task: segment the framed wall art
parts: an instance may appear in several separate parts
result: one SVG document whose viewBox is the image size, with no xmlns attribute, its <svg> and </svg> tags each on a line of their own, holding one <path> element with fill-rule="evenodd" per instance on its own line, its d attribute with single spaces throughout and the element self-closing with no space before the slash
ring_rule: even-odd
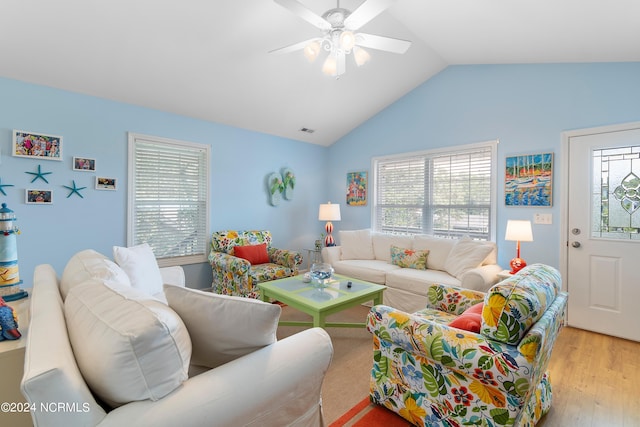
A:
<svg viewBox="0 0 640 427">
<path fill-rule="evenodd" d="M 25 192 L 25 202 L 28 204 L 53 204 L 53 195 L 51 190 L 26 189 Z"/>
<path fill-rule="evenodd" d="M 73 157 L 73 170 L 80 171 L 94 172 L 96 169 L 96 161 L 95 159 L 80 157 Z"/>
<path fill-rule="evenodd" d="M 115 178 L 101 177 L 96 177 L 95 188 L 97 190 L 116 190 L 117 188 L 117 179 Z"/>
<path fill-rule="evenodd" d="M 505 202 L 506 206 L 524 206 L 547 207 L 552 206 L 553 161 L 553 153 L 543 153 L 541 154 L 536 154 L 506 157 L 505 186 Z"/>
<path fill-rule="evenodd" d="M 351 172 L 347 173 L 347 179 L 346 202 L 348 206 L 365 206 L 367 203 L 368 171 L 362 171 L 360 172 Z"/>
<path fill-rule="evenodd" d="M 62 160 L 62 136 L 49 135 L 38 133 L 19 130 L 13 130 L 13 145 L 12 156 L 49 160 Z"/>
</svg>

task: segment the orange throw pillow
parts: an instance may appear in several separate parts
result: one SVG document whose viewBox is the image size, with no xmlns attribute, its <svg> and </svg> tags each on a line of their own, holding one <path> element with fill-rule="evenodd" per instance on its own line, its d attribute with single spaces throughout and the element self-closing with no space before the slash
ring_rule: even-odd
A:
<svg viewBox="0 0 640 427">
<path fill-rule="evenodd" d="M 237 246 L 234 247 L 234 252 L 235 256 L 241 258 L 245 259 L 251 263 L 249 264 L 255 265 L 262 264 L 270 262 L 267 250 L 266 242 L 262 244 L 255 245 Z"/>
<path fill-rule="evenodd" d="M 449 326 L 465 330 L 476 333 L 479 333 L 480 331 L 482 319 L 481 315 L 483 307 L 483 303 L 479 303 L 470 307 L 461 314 L 455 319 L 449 323 Z"/>
</svg>

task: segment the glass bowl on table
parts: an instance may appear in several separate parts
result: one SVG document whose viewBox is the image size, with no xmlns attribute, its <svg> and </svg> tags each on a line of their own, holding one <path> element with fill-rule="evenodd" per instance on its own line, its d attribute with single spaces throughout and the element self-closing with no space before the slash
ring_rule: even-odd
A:
<svg viewBox="0 0 640 427">
<path fill-rule="evenodd" d="M 311 266 L 310 273 L 312 286 L 321 291 L 329 285 L 329 281 L 334 273 L 334 270 L 330 264 L 326 263 L 315 263 Z"/>
</svg>

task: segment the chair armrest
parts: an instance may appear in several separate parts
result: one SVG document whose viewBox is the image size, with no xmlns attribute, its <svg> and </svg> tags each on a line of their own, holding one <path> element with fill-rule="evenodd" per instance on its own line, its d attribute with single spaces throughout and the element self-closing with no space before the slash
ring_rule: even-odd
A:
<svg viewBox="0 0 640 427">
<path fill-rule="evenodd" d="M 133 402 L 111 411 L 99 425 L 104 427 L 128 425 L 171 426 L 191 427 L 204 426 L 279 425 L 321 425 L 320 396 L 322 382 L 331 361 L 333 350 L 329 335 L 320 328 L 312 328 L 279 341 L 236 360 L 188 379 L 183 385 L 165 397 L 155 402 L 149 400 Z"/>
<path fill-rule="evenodd" d="M 491 265 L 486 265 L 469 270 L 460 276 L 461 283 L 461 287 L 468 289 L 475 290 L 483 292 L 487 292 L 493 285 L 499 281 L 498 273 L 499 273 L 504 269 L 496 264 L 489 264 Z"/>
<path fill-rule="evenodd" d="M 323 262 L 333 265 L 339 261 L 341 257 L 341 246 L 333 246 L 331 247 L 324 247 L 321 252 L 322 256 Z"/>
<path fill-rule="evenodd" d="M 501 370 L 514 370 L 507 365 L 512 364 L 518 376 L 526 377 L 531 375 L 532 366 L 515 346 L 489 340 L 483 335 L 467 331 L 436 322 L 383 305 L 373 306 L 368 314 L 367 329 L 379 339 L 399 348 L 413 355 L 418 355 L 448 367 L 465 371 L 464 366 L 486 366 L 486 370 L 495 371 L 495 376 L 502 376 Z M 493 360 L 492 369 L 481 361 L 488 358 Z M 474 349 L 477 351 L 467 351 L 465 355 L 456 355 L 463 349 Z"/>
<path fill-rule="evenodd" d="M 303 263 L 303 256 L 298 252 L 290 250 L 274 248 L 272 246 L 268 251 L 270 262 L 297 270 L 297 266 Z"/>
<path fill-rule="evenodd" d="M 240 276 L 247 275 L 251 265 L 246 259 L 241 258 L 222 252 L 211 251 L 208 257 L 209 262 L 212 266 L 212 267 L 221 271 L 227 271 L 234 272 L 234 274 Z"/>
<path fill-rule="evenodd" d="M 428 300 L 426 308 L 438 310 L 453 314 L 460 314 L 473 305 L 484 300 L 485 294 L 482 292 L 471 290 L 459 286 L 439 284 L 431 284 L 427 292 Z"/>
<path fill-rule="evenodd" d="M 185 276 L 183 268 L 180 266 L 173 266 L 169 267 L 164 267 L 160 268 L 160 272 L 163 280 L 163 284 L 167 284 L 177 286 L 185 287 Z"/>
</svg>

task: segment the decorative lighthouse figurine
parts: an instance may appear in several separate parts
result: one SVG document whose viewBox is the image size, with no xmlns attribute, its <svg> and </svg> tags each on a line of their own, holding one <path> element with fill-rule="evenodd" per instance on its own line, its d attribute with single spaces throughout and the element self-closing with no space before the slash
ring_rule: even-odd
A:
<svg viewBox="0 0 640 427">
<path fill-rule="evenodd" d="M 21 290 L 19 286 L 23 283 L 19 276 L 16 237 L 20 232 L 18 228 L 13 224 L 16 219 L 14 212 L 7 207 L 6 203 L 2 203 L 2 207 L 0 210 L 0 297 L 6 301 L 11 301 L 23 298 L 27 296 L 27 292 Z"/>
</svg>

